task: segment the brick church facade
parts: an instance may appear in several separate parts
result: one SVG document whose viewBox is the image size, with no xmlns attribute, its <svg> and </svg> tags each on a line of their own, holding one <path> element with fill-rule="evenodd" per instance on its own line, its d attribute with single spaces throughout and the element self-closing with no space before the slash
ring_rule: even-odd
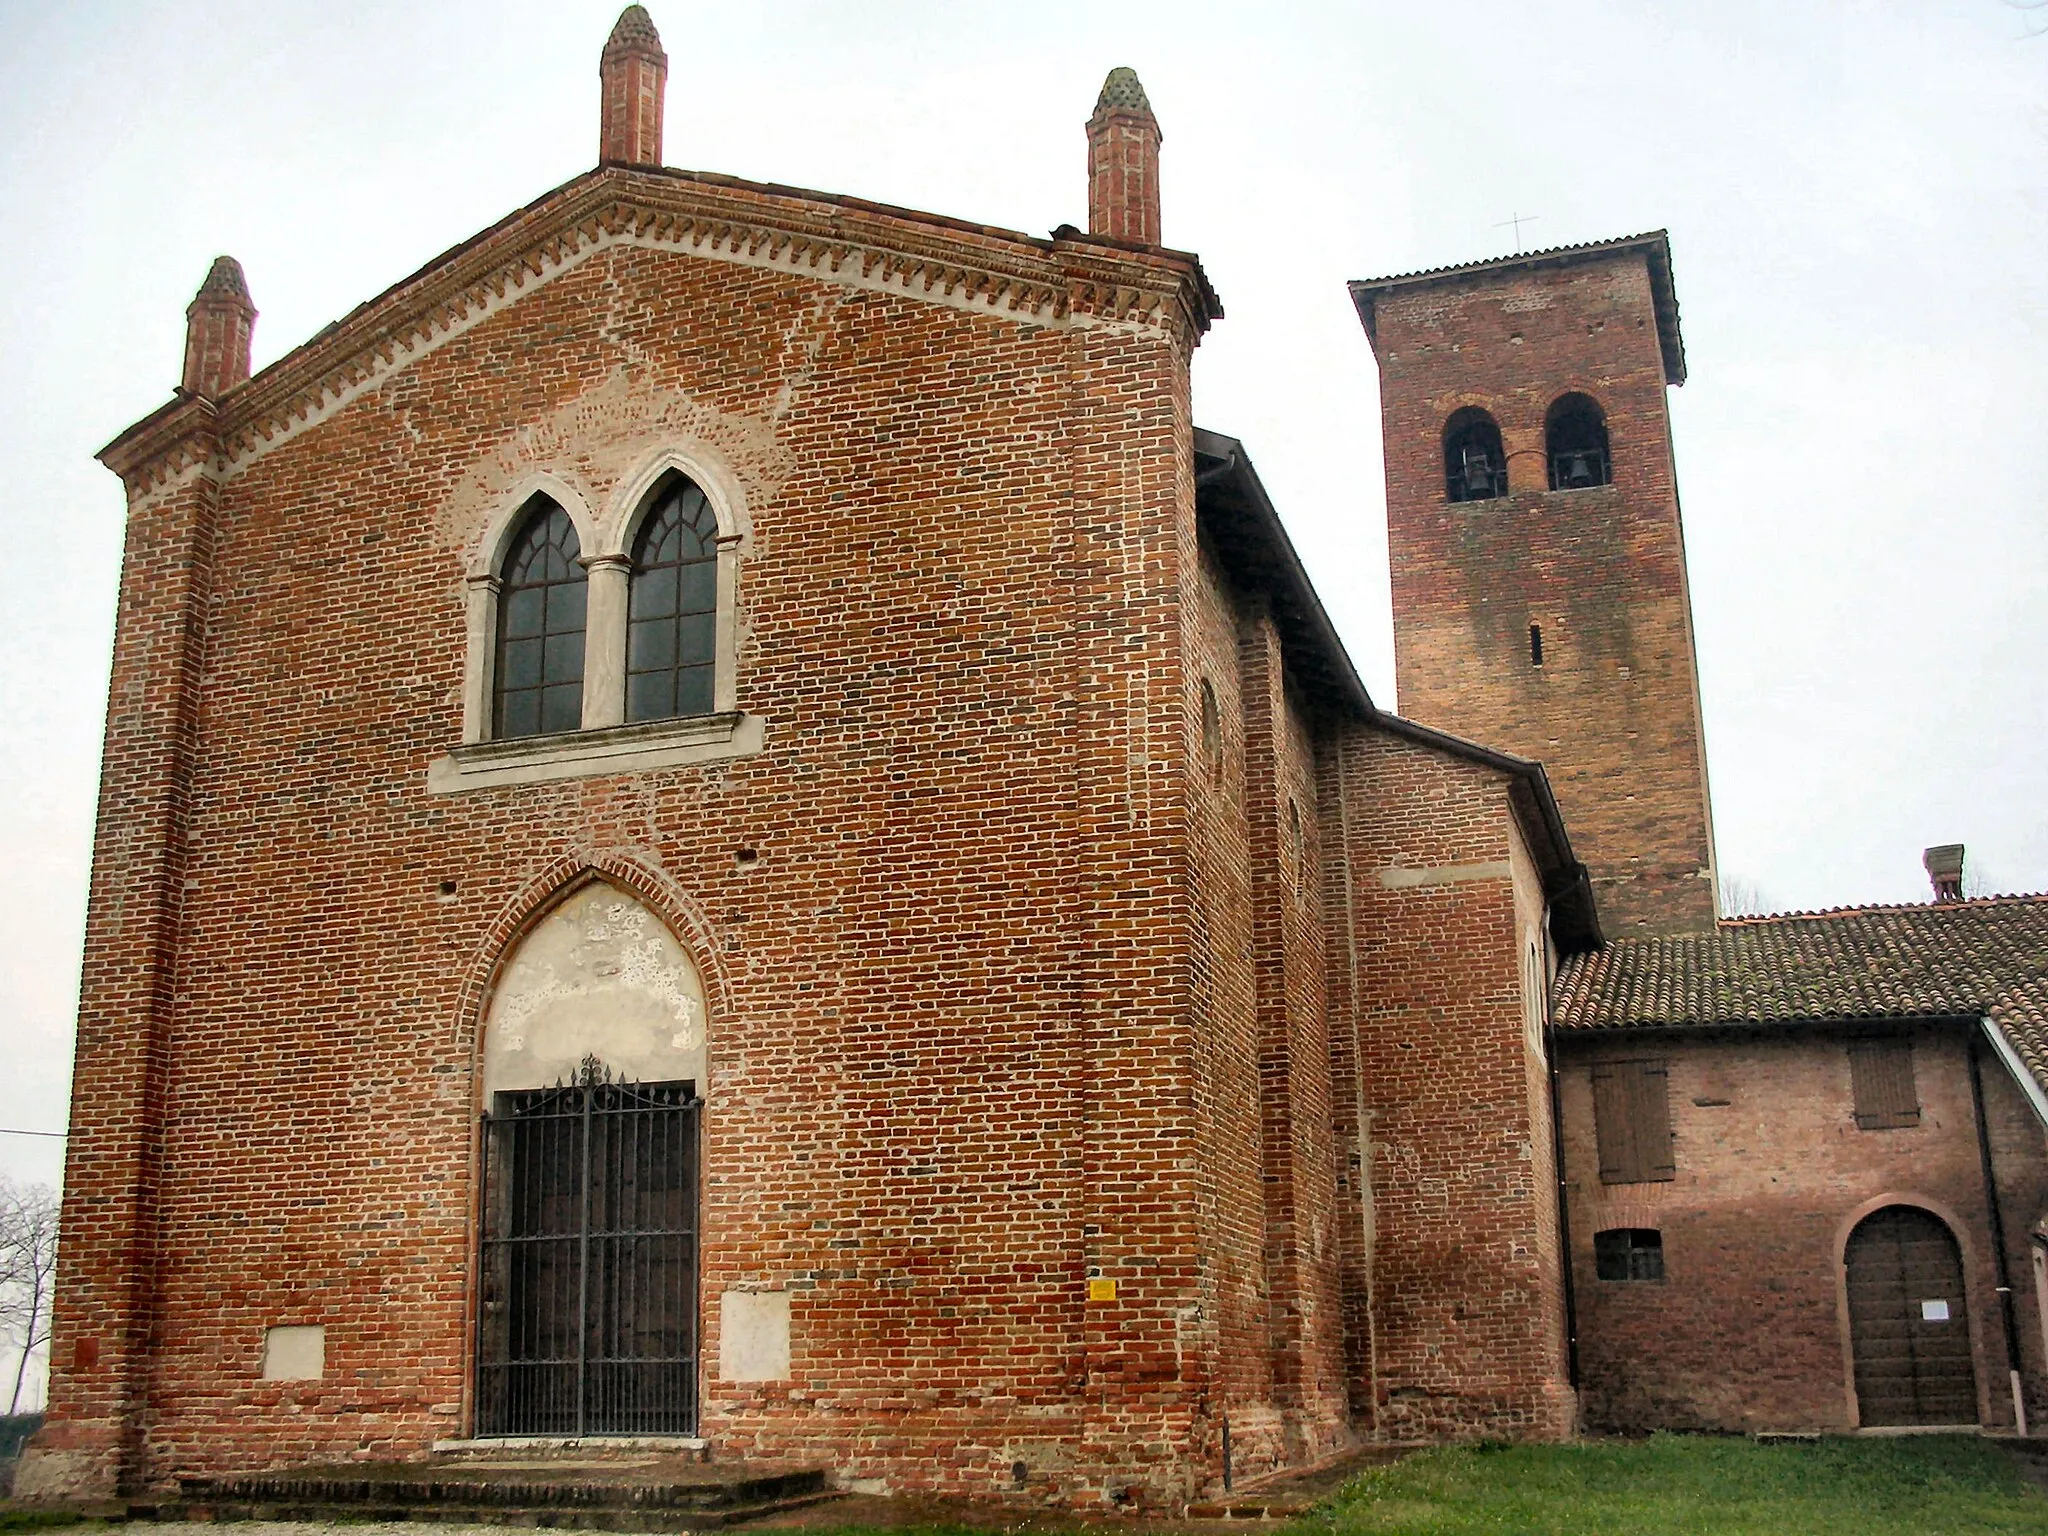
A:
<svg viewBox="0 0 2048 1536">
<path fill-rule="evenodd" d="M 1366 695 L 1238 441 L 1192 417 L 1190 360 L 1222 308 L 1196 257 L 1162 244 L 1158 124 L 1129 71 L 1114 72 L 1088 125 L 1088 226 L 1043 237 L 661 165 L 665 59 L 650 19 L 630 7 L 605 47 L 599 163 L 364 305 L 258 375 L 241 269 L 224 257 L 189 310 L 184 382 L 101 454 L 127 488 L 128 522 L 79 1025 L 50 1417 L 20 1483 L 42 1498 L 143 1492 L 183 1474 L 347 1460 L 412 1460 L 442 1445 L 626 1437 L 829 1467 L 843 1482 L 977 1496 L 1160 1509 L 1364 1442 L 1559 1436 L 1607 1419 L 1719 1425 L 1856 1420 L 1842 1362 L 1802 1356 L 1791 1387 L 1701 1386 L 1730 1296 L 1726 1276 L 1691 1290 L 1678 1238 L 1662 1262 L 1658 1314 L 1636 1290 L 1607 1293 L 1614 1233 L 1714 1227 L 1718 1185 L 1612 1196 L 1593 1079 L 1929 1030 L 1922 1128 L 1958 1143 L 1960 1083 L 1996 1146 L 1949 1157 L 1938 1206 L 1960 1234 L 1978 1419 L 2008 1418 L 2004 1350 L 2044 1404 L 2039 1308 L 1993 1261 L 2023 1272 L 2047 1212 L 2038 903 L 1955 904 L 1986 915 L 1960 966 L 1932 928 L 1930 1013 L 1886 988 L 1801 1011 L 1650 1009 L 1617 977 L 1722 965 L 1712 841 L 1663 388 L 1684 373 L 1662 236 L 1353 287 L 1384 371 L 1401 685 L 1415 721 Z M 1801 1252 L 1785 1328 L 1835 1322 Z M 1854 1154 L 1815 1210 L 1878 1199 Z M 1652 1380 L 1625 1341 L 1694 1330 Z"/>
</svg>

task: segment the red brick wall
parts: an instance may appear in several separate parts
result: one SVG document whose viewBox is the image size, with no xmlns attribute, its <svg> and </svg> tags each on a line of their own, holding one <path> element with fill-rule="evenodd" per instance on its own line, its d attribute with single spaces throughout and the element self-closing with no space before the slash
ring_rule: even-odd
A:
<svg viewBox="0 0 2048 1536">
<path fill-rule="evenodd" d="M 1399 701 L 1403 715 L 1544 762 L 1575 844 L 1591 872 L 1608 935 L 1693 929 L 1713 921 L 1712 847 L 1691 624 L 1661 356 L 1645 256 L 1640 251 L 1560 266 L 1529 266 L 1396 291 L 1377 304 Z M 1549 492 L 1543 432 L 1550 403 L 1569 391 L 1587 392 L 1604 408 L 1615 470 L 1611 486 Z M 1442 437 L 1447 418 L 1462 406 L 1481 406 L 1497 420 L 1509 458 L 1509 496 L 1455 504 L 1446 498 Z M 1542 626 L 1543 665 L 1531 665 L 1530 625 Z"/>
<path fill-rule="evenodd" d="M 1203 1445 L 1203 1464 L 1221 1472 L 1223 1423 L 1231 1429 L 1234 1470 L 1245 1477 L 1278 1465 L 1285 1439 L 1274 1397 L 1274 1359 L 1268 1334 L 1264 1245 L 1265 1197 L 1260 1099 L 1259 1001 L 1253 955 L 1252 839 L 1247 809 L 1248 724 L 1239 667 L 1237 608 L 1230 580 L 1205 548 L 1185 598 L 1191 802 L 1190 861 L 1194 906 L 1193 1001 L 1201 1042 L 1195 1058 L 1204 1261 L 1201 1333 L 1216 1359 L 1214 1443 Z M 1220 749 L 1212 765 L 1203 755 L 1201 688 L 1206 681 L 1217 699 Z"/>
<path fill-rule="evenodd" d="M 1546 1078 L 1527 1023 L 1519 958 L 1514 826 L 1505 782 L 1492 771 L 1360 726 L 1346 734 L 1337 750 L 1352 917 L 1349 1021 L 1359 1065 L 1358 1133 L 1339 1121 L 1338 1145 L 1364 1148 L 1369 1186 L 1360 1233 L 1346 1247 L 1347 1292 L 1368 1298 L 1349 1305 L 1347 1348 L 1354 1370 L 1365 1367 L 1378 1438 L 1396 1441 L 1480 1434 L 1549 1439 L 1570 1432 L 1575 1409 L 1566 1379 L 1560 1271 L 1555 1263 L 1555 1189 L 1542 1148 L 1549 1138 Z"/>
<path fill-rule="evenodd" d="M 1337 1449 L 1347 1437 L 1337 1250 L 1332 1064 L 1325 992 L 1327 948 L 1316 782 L 1317 743 L 1306 711 L 1289 684 L 1278 633 L 1261 604 L 1249 603 L 1239 619 L 1239 656 L 1246 723 L 1246 766 L 1252 851 L 1253 966 L 1257 985 L 1267 1334 L 1287 1461 L 1314 1459 Z"/>
<path fill-rule="evenodd" d="M 1562 1044 L 1569 1206 L 1586 1418 L 1595 1427 L 1706 1429 L 1846 1429 L 1855 1426 L 1839 1265 L 1848 1228 L 1874 1203 L 1923 1203 L 1952 1224 L 1965 1258 L 1971 1336 L 1987 1424 L 2011 1425 L 2008 1369 L 1969 1077 L 1966 1030 L 1929 1027 L 1912 1036 L 1922 1123 L 1912 1128 L 1861 1130 L 1855 1124 L 1846 1035 L 1821 1029 L 1677 1036 L 1567 1037 Z M 2048 1209 L 2048 1140 L 2000 1062 L 1986 1058 L 1983 1078 L 2031 1418 L 2048 1412 L 2041 1323 L 2030 1277 L 2027 1231 Z M 1641 1058 L 1667 1060 L 1676 1178 L 1664 1183 L 1603 1185 L 1599 1178 L 1589 1072 L 1596 1061 Z M 1662 1284 L 1597 1280 L 1593 1260 L 1593 1234 L 1611 1226 L 1660 1230 L 1667 1278 Z"/>
<path fill-rule="evenodd" d="M 1291 687 L 1276 632 L 1259 596 L 1239 589 L 1205 550 L 1189 597 L 1189 739 L 1196 761 L 1192 862 L 1197 895 L 1196 996 L 1203 1040 L 1198 1052 L 1206 1269 L 1204 1332 L 1216 1340 L 1218 1414 L 1230 1421 L 1233 1475 L 1239 1480 L 1326 1454 L 1348 1443 L 1331 1114 L 1333 1066 L 1325 997 L 1327 927 L 1316 787 L 1317 730 Z M 1223 750 L 1212 776 L 1201 762 L 1201 684 L 1206 678 L 1218 695 Z"/>
<path fill-rule="evenodd" d="M 703 1270 L 704 1358 L 718 1359 L 718 1295 L 731 1284 L 786 1285 L 794 1312 L 793 1379 L 770 1387 L 706 1381 L 704 1431 L 729 1452 L 825 1458 L 846 1475 L 966 1493 L 1170 1503 L 1202 1478 L 1224 1333 L 1205 1346 L 1194 1321 L 1214 1290 L 1195 1159 L 1203 1017 L 1190 1001 L 1198 899 L 1189 876 L 1185 564 L 1194 539 L 1186 348 L 1146 325 L 1038 326 L 743 265 L 624 245 L 591 255 L 245 464 L 223 484 L 189 801 L 167 745 L 177 677 L 197 488 L 135 502 L 80 1041 L 80 1118 L 49 1446 L 100 1444 L 120 1430 L 124 1367 L 146 1368 L 148 1440 L 130 1478 L 312 1457 L 412 1454 L 465 1428 L 476 1038 L 484 977 L 551 883 L 593 863 L 614 870 L 674 923 L 711 987 Z M 707 443 L 749 488 L 754 541 L 742 571 L 741 706 L 769 719 L 767 751 L 718 766 L 429 797 L 426 766 L 460 739 L 463 549 L 494 465 L 551 454 L 600 501 L 630 459 L 618 433 Z M 166 1063 L 157 1299 L 147 1321 L 121 1283 L 147 1270 L 134 1192 L 153 1061 Z M 328 1374 L 316 1383 L 256 1379 L 267 1325 L 325 1324 Z M 171 966 L 149 967 L 178 877 L 166 826 L 189 803 L 191 853 Z M 1245 1221 L 1235 1187 L 1206 1195 L 1219 1226 Z M 1090 1274 L 1118 1280 L 1115 1303 L 1086 1302 Z"/>
<path fill-rule="evenodd" d="M 188 877 L 188 833 L 193 818 L 192 745 L 198 706 L 201 636 L 215 564 L 216 486 L 195 477 L 134 510 L 128 520 L 108 710 L 86 938 L 89 960 L 82 977 L 52 1358 L 49 1424 L 38 1443 L 82 1483 L 108 1487 L 138 1465 L 133 1424 L 150 1386 L 150 1346 L 159 1329 L 150 1279 L 159 1261 L 157 1195 L 165 1175 L 162 1156 L 179 897 Z"/>
</svg>

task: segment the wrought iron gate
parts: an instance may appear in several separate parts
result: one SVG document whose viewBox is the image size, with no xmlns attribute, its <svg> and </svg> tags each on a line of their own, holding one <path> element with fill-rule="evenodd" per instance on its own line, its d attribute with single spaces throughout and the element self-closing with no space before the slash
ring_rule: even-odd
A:
<svg viewBox="0 0 2048 1536">
<path fill-rule="evenodd" d="M 548 1089 L 498 1093 L 484 1119 L 484 1225 L 481 1252 L 476 1434 L 487 1436 L 677 1435 L 694 1433 L 697 1420 L 697 1251 L 699 1110 L 692 1082 L 612 1083 L 597 1062 L 587 1060 L 577 1082 Z"/>
</svg>

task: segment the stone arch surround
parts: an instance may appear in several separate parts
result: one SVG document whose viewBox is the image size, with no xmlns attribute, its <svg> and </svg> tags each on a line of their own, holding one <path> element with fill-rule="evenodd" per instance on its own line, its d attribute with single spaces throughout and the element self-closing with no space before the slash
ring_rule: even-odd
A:
<svg viewBox="0 0 2048 1536">
<path fill-rule="evenodd" d="M 574 886 L 517 936 L 507 951 L 486 1005 L 480 1056 L 480 1089 L 486 1100 L 499 1091 L 542 1087 L 572 1079 L 584 1058 L 595 1057 L 616 1076 L 631 1081 L 691 1080 L 704 1088 L 708 1063 L 708 1006 L 702 977 L 690 956 L 660 916 L 632 893 L 601 877 Z"/>
</svg>

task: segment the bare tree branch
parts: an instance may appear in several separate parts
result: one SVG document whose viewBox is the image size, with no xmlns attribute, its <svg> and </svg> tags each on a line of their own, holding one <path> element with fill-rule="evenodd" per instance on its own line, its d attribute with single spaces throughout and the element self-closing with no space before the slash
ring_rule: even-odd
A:
<svg viewBox="0 0 2048 1536">
<path fill-rule="evenodd" d="M 44 1185 L 18 1185 L 0 1176 L 0 1338 L 17 1353 L 8 1414 L 18 1413 L 32 1359 L 49 1344 L 60 1204 L 56 1192 Z"/>
<path fill-rule="evenodd" d="M 1763 915 L 1767 909 L 1762 893 L 1755 881 L 1744 875 L 1723 875 L 1720 881 L 1722 917 L 1738 917 Z"/>
</svg>

